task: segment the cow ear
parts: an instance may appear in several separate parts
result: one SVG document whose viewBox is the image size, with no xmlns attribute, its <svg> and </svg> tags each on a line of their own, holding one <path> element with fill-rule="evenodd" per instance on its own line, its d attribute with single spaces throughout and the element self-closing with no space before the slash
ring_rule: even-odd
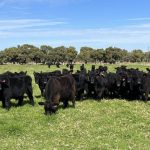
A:
<svg viewBox="0 0 150 150">
<path fill-rule="evenodd" d="M 147 73 L 144 73 L 143 76 L 146 77 L 147 75 Z"/>
</svg>

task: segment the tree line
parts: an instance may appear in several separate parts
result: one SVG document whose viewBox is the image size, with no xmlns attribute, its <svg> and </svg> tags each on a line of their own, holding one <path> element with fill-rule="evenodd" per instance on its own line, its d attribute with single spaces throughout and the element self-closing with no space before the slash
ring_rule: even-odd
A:
<svg viewBox="0 0 150 150">
<path fill-rule="evenodd" d="M 69 47 L 61 46 L 53 48 L 53 47 L 46 45 L 42 45 L 39 47 L 35 47 L 37 46 L 26 44 L 22 44 L 24 45 L 18 45 L 17 47 L 13 47 L 7 48 L 1 51 L 0 52 L 0 62 L 1 64 L 6 63 L 17 63 L 21 64 L 32 63 L 42 63 L 44 64 L 50 62 L 62 62 L 60 63 L 69 62 L 80 62 L 89 63 L 87 62 L 97 63 L 101 62 L 106 63 L 127 62 L 150 62 L 150 51 L 146 52 L 144 52 L 140 49 L 136 49 L 130 52 L 124 49 L 119 48 L 115 47 L 109 47 L 105 49 L 96 49 L 89 47 L 81 47 L 79 53 L 77 52 L 76 48 L 71 46 Z"/>
</svg>

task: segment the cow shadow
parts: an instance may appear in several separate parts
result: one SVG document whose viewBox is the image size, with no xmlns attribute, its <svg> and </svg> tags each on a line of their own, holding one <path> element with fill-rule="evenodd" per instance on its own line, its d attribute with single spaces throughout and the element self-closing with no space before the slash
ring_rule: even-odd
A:
<svg viewBox="0 0 150 150">
<path fill-rule="evenodd" d="M 10 106 L 13 107 L 17 108 L 18 107 L 23 107 L 25 105 L 29 104 L 30 106 L 30 102 L 28 101 L 23 101 L 21 105 L 18 105 L 18 101 L 17 100 L 15 101 L 10 101 Z M 4 108 L 1 104 L 0 108 Z"/>
<path fill-rule="evenodd" d="M 11 106 L 14 107 L 22 107 L 29 104 L 30 106 L 30 102 L 27 100 L 28 101 L 23 101 L 21 105 L 19 105 L 17 101 L 17 103 L 11 103 Z"/>
<path fill-rule="evenodd" d="M 60 103 L 57 108 L 58 109 L 62 109 L 71 108 L 75 108 L 73 105 L 69 104 L 68 105 L 66 108 L 63 104 L 64 103 Z M 37 103 L 41 106 L 44 106 L 44 101 L 41 101 Z"/>
<path fill-rule="evenodd" d="M 36 95 L 35 98 L 40 98 L 44 96 L 41 95 Z"/>
<path fill-rule="evenodd" d="M 60 104 L 58 107 L 58 109 L 65 109 L 70 108 L 74 109 L 75 107 L 72 105 L 68 104 L 67 108 L 66 106 L 65 108 L 63 104 Z"/>
</svg>

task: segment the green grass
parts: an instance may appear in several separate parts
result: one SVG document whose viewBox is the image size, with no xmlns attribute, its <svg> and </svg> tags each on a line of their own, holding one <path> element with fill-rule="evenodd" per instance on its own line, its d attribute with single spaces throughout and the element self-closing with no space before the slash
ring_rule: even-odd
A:
<svg viewBox="0 0 150 150">
<path fill-rule="evenodd" d="M 33 79 L 33 84 L 34 98 L 36 103 L 34 107 L 30 106 L 26 97 L 23 107 L 17 107 L 14 105 L 18 102 L 12 99 L 13 107 L 8 111 L 4 110 L 0 102 L 0 150 L 18 150 L 22 149 L 29 150 L 49 150 L 53 149 L 64 150 L 98 150 L 117 149 L 150 150 L 150 102 L 146 103 L 139 101 L 135 101 L 131 102 L 124 100 L 108 100 L 104 99 L 98 102 L 90 99 L 76 103 L 76 108 L 59 109 L 55 115 L 49 116 L 45 116 L 43 107 L 38 105 L 38 102 L 43 100 L 43 98 L 36 98 L 41 94 L 38 88 Z M 51 71 L 56 69 L 56 67 L 48 68 L 47 66 L 39 65 L 5 65 L 0 67 L 0 73 L 7 71 L 28 71 L 28 74 L 33 77 L 33 70 L 38 72 L 43 71 Z M 127 67 L 139 68 L 143 70 L 150 66 L 146 66 L 135 64 L 131 64 Z M 118 65 L 109 65 L 109 71 L 114 71 L 114 67 Z M 76 65 L 76 69 L 78 69 L 80 65 Z M 90 64 L 85 67 L 90 68 Z"/>
</svg>

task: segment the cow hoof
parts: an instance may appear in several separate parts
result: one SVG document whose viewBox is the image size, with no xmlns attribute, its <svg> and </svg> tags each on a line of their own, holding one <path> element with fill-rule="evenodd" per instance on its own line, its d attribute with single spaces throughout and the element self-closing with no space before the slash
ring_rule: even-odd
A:
<svg viewBox="0 0 150 150">
<path fill-rule="evenodd" d="M 11 108 L 6 108 L 7 111 L 11 110 L 9 109 Z"/>
</svg>

